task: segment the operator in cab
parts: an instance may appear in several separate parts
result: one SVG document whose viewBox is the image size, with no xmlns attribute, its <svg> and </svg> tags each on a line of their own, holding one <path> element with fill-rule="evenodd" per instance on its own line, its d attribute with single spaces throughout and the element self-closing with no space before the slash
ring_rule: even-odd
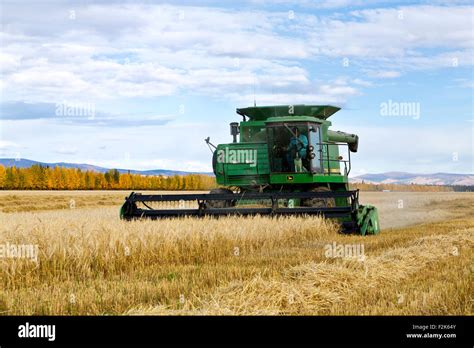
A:
<svg viewBox="0 0 474 348">
<path fill-rule="evenodd" d="M 302 160 L 306 159 L 307 153 L 308 143 L 308 139 L 306 135 L 300 133 L 299 129 L 296 127 L 292 127 L 292 136 L 290 140 L 289 144 L 287 148 L 288 149 L 287 154 L 287 163 L 289 164 L 291 172 L 302 172 L 303 170 L 302 164 Z"/>
</svg>

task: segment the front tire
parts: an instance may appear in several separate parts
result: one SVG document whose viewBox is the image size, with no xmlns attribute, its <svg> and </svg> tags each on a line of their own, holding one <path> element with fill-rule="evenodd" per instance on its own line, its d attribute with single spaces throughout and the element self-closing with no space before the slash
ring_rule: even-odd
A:
<svg viewBox="0 0 474 348">
<path fill-rule="evenodd" d="M 303 206 L 316 208 L 329 208 L 336 207 L 336 203 L 334 198 L 310 198 L 302 200 L 302 204 Z M 316 187 L 309 190 L 309 192 L 331 192 L 331 190 L 327 187 L 322 186 L 320 187 Z"/>
<path fill-rule="evenodd" d="M 226 208 L 235 206 L 235 200 L 207 200 L 205 204 L 207 209 L 208 208 Z M 212 189 L 209 194 L 234 194 L 232 193 L 234 192 L 229 189 L 222 188 L 218 188 L 216 189 Z"/>
</svg>

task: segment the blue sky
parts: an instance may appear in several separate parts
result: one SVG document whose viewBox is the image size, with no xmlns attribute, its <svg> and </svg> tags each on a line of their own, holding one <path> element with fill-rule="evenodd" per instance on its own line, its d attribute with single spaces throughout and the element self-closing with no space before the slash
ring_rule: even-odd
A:
<svg viewBox="0 0 474 348">
<path fill-rule="evenodd" d="M 353 156 L 353 175 L 369 172 L 404 171 L 419 173 L 447 172 L 473 173 L 473 115 L 474 13 L 469 1 L 286 1 L 232 1 L 175 2 L 53 1 L 3 1 L 1 6 L 0 157 L 19 157 L 48 162 L 64 161 L 134 169 L 165 169 L 211 171 L 210 152 L 202 139 L 209 136 L 214 143 L 231 142 L 228 123 L 239 119 L 234 108 L 252 105 L 255 99 L 258 105 L 289 104 L 333 104 L 344 108 L 332 117 L 334 129 L 360 134 L 359 152 Z M 399 114 L 392 108 L 388 115 L 381 110 L 389 103 L 398 107 L 410 106 Z"/>
</svg>

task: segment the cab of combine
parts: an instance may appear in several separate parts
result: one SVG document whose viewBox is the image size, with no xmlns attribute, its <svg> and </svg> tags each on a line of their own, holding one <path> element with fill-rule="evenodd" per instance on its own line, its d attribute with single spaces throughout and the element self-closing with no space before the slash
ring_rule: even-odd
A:
<svg viewBox="0 0 474 348">
<path fill-rule="evenodd" d="M 357 152 L 358 142 L 358 135 L 329 130 L 331 123 L 327 119 L 341 108 L 328 105 L 285 105 L 276 106 L 253 107 L 237 109 L 237 113 L 244 119 L 239 123 L 234 122 L 229 125 L 233 139 L 232 143 L 217 145 L 213 155 L 213 167 L 218 185 L 243 188 L 268 187 L 295 189 L 299 186 L 326 184 L 332 189 L 347 185 L 351 164 L 350 152 Z"/>
</svg>

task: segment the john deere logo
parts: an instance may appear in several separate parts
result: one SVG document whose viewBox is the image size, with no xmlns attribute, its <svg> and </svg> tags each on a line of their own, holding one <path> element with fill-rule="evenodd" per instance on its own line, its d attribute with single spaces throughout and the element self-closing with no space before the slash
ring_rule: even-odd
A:
<svg viewBox="0 0 474 348">
<path fill-rule="evenodd" d="M 292 181 L 294 179 L 293 176 L 287 176 L 287 181 Z"/>
</svg>

